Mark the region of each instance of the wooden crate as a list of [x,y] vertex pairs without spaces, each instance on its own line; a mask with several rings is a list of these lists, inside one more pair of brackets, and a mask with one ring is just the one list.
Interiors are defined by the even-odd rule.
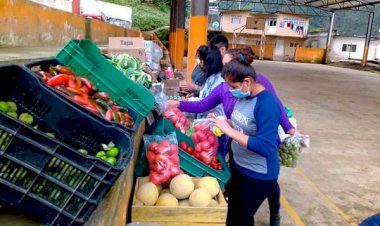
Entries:
[[208,226],[218,226],[225,225],[227,213],[227,204],[223,195],[221,191],[217,196],[217,200],[220,206],[214,207],[174,207],[152,206],[138,206],[134,205],[136,200],[135,195],[138,189],[139,181],[140,178],[137,178],[133,200],[132,209],[132,222],[152,222],[157,223],[161,226],[199,226],[203,225]]

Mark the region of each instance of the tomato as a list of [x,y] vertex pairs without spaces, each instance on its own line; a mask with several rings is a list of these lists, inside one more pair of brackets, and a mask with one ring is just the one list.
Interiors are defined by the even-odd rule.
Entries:
[[219,163],[217,167],[218,170],[223,170],[223,166]]
[[178,146],[174,144],[172,144],[171,146],[170,144],[170,149],[171,153],[169,154],[174,155],[178,155]]
[[186,151],[188,153],[191,155],[195,154],[194,153],[194,149],[193,148],[189,146]]
[[167,169],[165,170],[160,173],[162,176],[161,183],[165,183],[169,181],[171,178],[171,173],[170,169]]
[[176,166],[172,166],[170,170],[171,174],[171,177],[173,177],[178,175],[182,172],[181,171],[180,167]]
[[164,162],[159,161],[155,161],[152,165],[151,171],[152,169],[155,172],[163,172],[161,171],[165,170],[166,166],[166,163]]
[[197,135],[199,142],[202,142],[207,140],[207,138],[205,134],[199,131],[198,130]]
[[193,152],[197,153],[201,153],[202,151],[201,145],[199,142],[196,146],[195,151]]
[[170,146],[170,141],[165,139],[161,141],[160,144],[164,146],[168,146],[166,147]]
[[187,120],[187,118],[186,117],[182,117],[179,119],[179,123],[184,126],[185,126],[185,124]]
[[150,182],[151,182],[156,185],[159,185],[161,182],[162,176],[159,175],[161,174],[154,172],[150,172],[149,178]]
[[194,143],[199,143],[198,133],[196,132],[192,135],[192,139]]
[[169,122],[170,121],[174,124],[178,122],[179,118],[177,115],[173,115],[169,118]]
[[207,164],[210,164],[212,159],[212,158],[209,154],[205,152],[201,152],[199,158],[201,161]]
[[148,151],[155,151],[156,147],[157,149],[158,143],[157,142],[154,142],[150,143],[150,144],[148,148]]
[[204,141],[204,142],[199,143],[201,147],[201,150],[204,151],[209,150],[207,149],[211,148],[211,146],[209,142],[208,141]]
[[218,163],[217,163],[213,161],[210,163],[210,166],[214,169],[218,169]]
[[200,130],[201,125],[200,124],[196,124],[195,126],[194,124],[194,131],[196,132]]
[[187,143],[183,141],[184,142],[181,142],[179,146],[182,150],[187,151],[188,147],[189,147]]
[[201,124],[200,129],[202,131],[210,131],[210,126],[207,124]]
[[207,141],[211,144],[209,145],[214,145],[216,141],[216,139],[214,135],[210,135],[212,136],[207,136]]
[[146,154],[147,159],[149,163],[153,163],[153,162],[155,158],[155,153],[152,151],[148,151]]
[[174,155],[169,159],[171,160],[173,164],[178,165],[180,161],[179,156],[178,155]]

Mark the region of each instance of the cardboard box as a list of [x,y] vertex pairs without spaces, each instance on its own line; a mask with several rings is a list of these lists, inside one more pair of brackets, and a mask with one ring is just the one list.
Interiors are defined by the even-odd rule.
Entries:
[[178,92],[176,91],[179,91],[180,84],[180,80],[178,79],[173,79],[171,80],[164,80],[164,93],[168,96],[179,96]]
[[137,37],[109,37],[109,43],[108,52],[110,53],[117,54],[121,54],[125,53],[138,58],[143,62],[146,62],[145,49],[144,39],[141,37],[135,38]]
[[[218,206],[214,207],[198,207],[184,206],[180,207],[152,206],[143,206],[135,205],[136,199],[136,193],[138,189],[141,184],[141,178],[137,178],[135,189],[133,197],[131,222],[143,222],[145,223],[152,222],[156,223],[161,226],[224,226],[226,222],[227,212],[227,204],[224,197],[222,192],[219,192],[215,199],[218,203]],[[193,181],[197,180],[197,178],[193,178]]]

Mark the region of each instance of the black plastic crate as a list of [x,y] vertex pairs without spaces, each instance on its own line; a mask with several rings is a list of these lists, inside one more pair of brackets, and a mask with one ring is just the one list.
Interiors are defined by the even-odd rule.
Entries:
[[[128,132],[132,133],[136,131],[138,127],[138,114],[132,109],[128,108],[128,112],[133,119],[134,120],[134,124],[133,128],[129,128],[121,125],[121,124],[114,122],[109,122],[99,115],[92,112],[80,105],[75,103],[68,99],[63,95],[62,96],[67,99],[69,103],[78,108],[78,109],[86,114],[89,114],[94,117],[98,118],[98,120],[102,120],[104,124],[115,125],[119,127]],[[54,58],[46,58],[48,59],[44,59],[27,63],[27,64],[24,65],[29,69],[35,72],[39,70],[43,70],[45,71],[51,66],[61,65],[65,65],[65,64]],[[55,89],[48,86],[45,87],[47,87],[55,92],[60,94],[61,95],[61,93]],[[38,77],[38,76],[34,74],[34,76]],[[126,108],[128,106],[122,106]]]
[[[0,67],[0,74],[2,81],[0,85],[0,101],[12,101],[16,103],[19,113],[28,113],[34,116],[34,121],[32,125],[28,125],[4,113],[0,112],[0,199],[16,206],[42,222],[53,225],[82,225],[100,202],[129,162],[132,152],[132,140],[130,134],[116,126],[107,124],[77,109],[64,98],[44,86],[38,78],[31,75],[27,69],[19,66],[11,65]],[[108,144],[111,140],[119,149],[118,164],[114,166],[94,156],[96,152],[102,148],[101,143]],[[89,150],[89,155],[84,155],[76,150],[83,148]],[[55,139],[49,136],[44,132],[52,132],[56,134]],[[38,124],[38,130],[32,127]]]

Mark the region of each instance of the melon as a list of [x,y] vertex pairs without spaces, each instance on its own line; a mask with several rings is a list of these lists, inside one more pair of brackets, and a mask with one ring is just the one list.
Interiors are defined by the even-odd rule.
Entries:
[[198,180],[195,188],[203,188],[207,189],[209,193],[210,193],[212,197],[214,197],[219,193],[220,189],[217,179],[213,177],[207,176],[208,177],[203,177]]
[[169,188],[165,188],[161,190],[160,194],[170,193],[170,192]]
[[141,200],[136,199],[134,205],[137,206],[143,206],[144,205],[143,202],[139,201]]
[[145,176],[147,177],[142,177],[138,179],[138,186],[140,187],[144,184],[150,182],[149,177],[150,176]]
[[155,204],[158,198],[159,192],[156,185],[150,182],[147,182],[140,187],[138,188],[136,196],[137,200],[141,201],[144,205],[151,206]]
[[185,200],[180,200],[179,202],[179,206],[190,206],[189,200],[187,199],[183,199]]
[[177,199],[187,199],[193,191],[194,189],[194,184],[191,177],[185,174],[180,174],[173,178],[169,185],[170,191],[170,193],[174,195]]
[[178,206],[178,202],[177,198],[172,195],[173,194],[168,193],[164,193],[159,196],[157,202],[156,201],[156,206],[164,206],[173,207]]
[[211,196],[207,189],[203,188],[196,188],[191,194],[189,200],[190,205],[196,207],[206,207],[210,205],[212,197]]
[[212,199],[209,206],[212,207],[217,207],[219,205],[217,201],[214,199]]

